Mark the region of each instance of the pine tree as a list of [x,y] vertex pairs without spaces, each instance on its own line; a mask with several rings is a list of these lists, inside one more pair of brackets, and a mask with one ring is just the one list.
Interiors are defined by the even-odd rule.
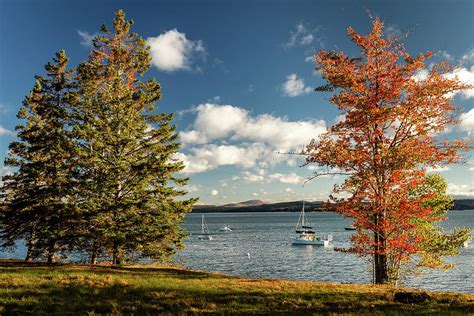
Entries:
[[72,106],[75,118],[74,130],[78,138],[80,164],[78,180],[82,184],[78,187],[79,205],[83,215],[80,249],[90,252],[92,264],[99,255],[108,254],[116,265],[134,254],[151,258],[164,258],[181,246],[184,232],[179,225],[186,212],[190,211],[195,200],[180,198],[187,193],[178,188],[188,181],[173,175],[184,168],[184,164],[174,158],[179,148],[178,136],[172,122],[173,114],[157,113],[155,103],[161,98],[161,88],[155,79],[144,81],[139,79],[150,67],[149,47],[145,40],[129,30],[134,21],[126,19],[122,10],[115,14],[113,34],[109,32],[105,26],[101,26],[101,35],[95,37],[88,61],[80,64],[77,70],[78,93]]
[[52,62],[45,66],[47,77],[36,76],[36,83],[29,95],[23,100],[23,105],[18,114],[18,118],[26,121],[25,125],[16,126],[19,140],[11,143],[9,147],[9,154],[5,161],[5,165],[14,167],[17,169],[12,175],[8,175],[3,178],[4,183],[1,189],[2,206],[1,211],[1,237],[2,247],[14,247],[16,239],[25,239],[27,247],[26,261],[43,256],[47,256],[47,261],[51,263],[56,252],[65,245],[68,234],[67,224],[70,218],[72,196],[69,184],[70,172],[73,160],[73,146],[70,133],[67,128],[69,117],[67,109],[67,100],[73,85],[71,80],[72,70],[67,70],[68,59],[64,51],[59,51]]

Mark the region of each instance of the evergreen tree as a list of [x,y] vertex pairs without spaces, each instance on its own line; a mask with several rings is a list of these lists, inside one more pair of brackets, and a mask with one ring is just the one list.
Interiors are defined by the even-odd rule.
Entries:
[[9,154],[5,161],[5,165],[15,167],[16,171],[11,175],[4,176],[1,191],[2,208],[1,213],[0,239],[4,248],[13,247],[17,239],[26,239],[27,250],[26,261],[42,256],[46,256],[49,263],[53,262],[53,256],[60,248],[65,246],[69,229],[68,224],[71,214],[72,197],[69,183],[70,173],[73,160],[73,147],[70,133],[67,129],[68,121],[67,100],[73,85],[71,79],[72,70],[67,70],[68,58],[63,50],[55,54],[54,63],[49,63],[45,66],[47,77],[36,76],[36,83],[29,95],[23,100],[23,106],[17,115],[19,119],[25,120],[27,124],[16,126],[19,140],[11,143],[9,147]]
[[82,211],[81,241],[79,248],[91,253],[91,264],[99,255],[108,254],[116,265],[134,254],[153,258],[163,258],[181,246],[184,232],[179,226],[186,212],[190,211],[195,200],[180,198],[187,192],[177,189],[188,181],[173,175],[184,168],[184,164],[174,158],[179,148],[178,136],[172,122],[173,114],[157,113],[155,103],[161,98],[161,88],[155,79],[144,81],[139,79],[150,67],[149,47],[145,40],[129,30],[134,21],[125,19],[125,15],[121,10],[115,14],[113,34],[109,32],[105,26],[101,26],[101,34],[94,39],[89,59],[77,68],[78,93],[73,103],[73,110],[75,118],[74,129],[78,139],[80,163],[79,167],[78,206]]

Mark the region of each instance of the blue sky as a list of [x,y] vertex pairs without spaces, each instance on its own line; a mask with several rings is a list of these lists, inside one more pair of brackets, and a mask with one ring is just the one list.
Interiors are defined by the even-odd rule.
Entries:
[[[433,61],[443,58],[458,66],[457,74],[465,81],[474,83],[474,1],[216,1],[44,1],[0,0],[0,160],[6,156],[8,144],[14,139],[14,127],[18,122],[16,115],[23,98],[33,86],[35,74],[43,74],[43,65],[50,61],[56,51],[65,49],[73,67],[88,57],[88,41],[103,23],[111,25],[115,10],[122,9],[136,22],[132,30],[149,40],[154,58],[148,77],[156,77],[163,87],[163,99],[158,103],[159,111],[176,113],[175,122],[184,142],[180,156],[187,164],[186,174],[191,178],[189,188],[190,194],[201,198],[200,203],[221,204],[251,199],[270,201],[305,199],[327,199],[333,184],[342,180],[327,178],[312,181],[303,186],[303,182],[314,170],[299,167],[302,161],[293,156],[281,155],[275,152],[298,148],[336,121],[338,110],[327,101],[328,95],[311,92],[312,88],[323,82],[309,57],[319,49],[338,49],[356,56],[358,51],[346,35],[347,26],[353,26],[358,32],[367,33],[370,29],[369,13],[384,20],[387,33],[409,32],[404,42],[408,51],[413,54],[429,51],[438,53]],[[474,196],[474,159],[472,151],[466,154],[467,164],[450,167],[442,172],[449,184],[449,191],[457,196]],[[474,91],[456,94],[455,103],[462,106],[463,124],[450,132],[448,136],[474,139]],[[0,172],[4,174],[10,170],[3,167]]]

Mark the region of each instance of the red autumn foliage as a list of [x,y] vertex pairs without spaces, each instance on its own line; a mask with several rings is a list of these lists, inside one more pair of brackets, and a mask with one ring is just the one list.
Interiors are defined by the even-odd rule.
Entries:
[[408,260],[420,250],[419,246],[425,236],[414,233],[419,220],[435,221],[440,220],[424,202],[433,197],[432,193],[421,194],[414,198],[411,193],[423,184],[426,167],[440,166],[459,161],[461,157],[459,152],[468,148],[467,144],[459,140],[438,139],[438,135],[450,125],[458,124],[458,108],[452,104],[454,92],[470,87],[455,78],[448,79],[445,74],[453,69],[445,63],[440,63],[432,67],[426,79],[417,78],[417,73],[425,68],[425,60],[433,55],[429,53],[411,56],[397,39],[383,37],[383,23],[378,19],[374,19],[371,34],[360,35],[349,26],[348,35],[360,49],[361,58],[350,58],[342,52],[321,51],[314,56],[320,72],[329,84],[315,90],[322,91],[335,91],[329,101],[337,106],[345,117],[321,136],[318,142],[313,141],[306,147],[307,163],[315,163],[348,176],[342,184],[335,187],[335,193],[346,193],[349,197],[345,199],[333,198],[339,213],[356,220],[357,233],[352,239],[355,253],[373,256],[376,283],[384,283],[388,281],[387,263],[391,260]]

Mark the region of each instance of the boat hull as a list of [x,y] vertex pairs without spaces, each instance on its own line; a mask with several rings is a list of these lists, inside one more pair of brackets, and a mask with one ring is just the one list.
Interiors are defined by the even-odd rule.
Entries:
[[212,240],[213,238],[213,237],[209,235],[206,235],[202,236],[202,235],[197,238],[200,240]]
[[297,237],[292,237],[291,240],[292,240],[292,244],[297,245],[315,245],[327,247],[329,246],[330,242],[329,240],[309,240],[301,239]]

